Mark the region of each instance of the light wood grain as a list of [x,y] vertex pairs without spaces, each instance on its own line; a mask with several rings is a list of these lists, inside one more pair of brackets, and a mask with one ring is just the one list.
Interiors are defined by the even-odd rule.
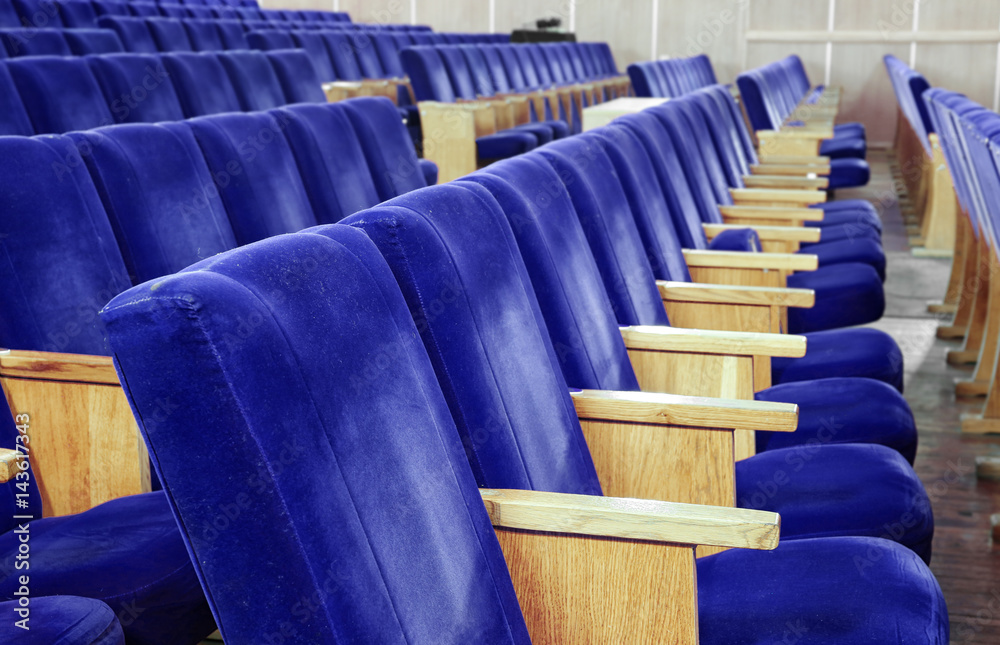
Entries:
[[664,543],[548,533],[499,528],[496,532],[532,642],[537,645],[559,645],[569,643],[651,643],[668,642],[680,645],[695,645],[698,641],[696,572],[692,547]]
[[22,453],[14,449],[4,448],[0,448],[0,484],[6,483],[12,480],[21,469],[18,464],[25,459]]
[[427,101],[418,103],[423,135],[423,157],[437,164],[439,172],[439,183],[444,183],[474,172],[477,167],[476,124],[472,110],[460,105]]
[[809,308],[815,305],[815,291],[807,289],[762,287],[745,287],[730,285],[710,284],[668,281],[656,281],[661,298],[665,301],[674,301],[731,304],[772,305]]
[[763,333],[749,333],[656,326],[631,326],[621,328],[621,333],[626,346],[630,349],[653,351],[667,351],[691,353],[722,354],[746,356],[761,355],[775,357],[803,357],[806,351],[806,336]]
[[811,178],[807,177],[765,175],[761,174],[755,174],[743,177],[743,182],[746,188],[800,189],[826,189],[829,184],[829,180],[824,177]]
[[0,377],[34,379],[50,381],[64,381],[110,385],[119,385],[119,380],[110,357],[89,355],[19,350],[1,350],[0,355]]
[[829,169],[831,160],[828,156],[817,156],[809,157],[772,155],[766,161],[762,161],[755,166],[751,166],[751,169],[758,166],[766,167],[772,165],[780,166],[785,165],[792,167],[824,167]]
[[[29,415],[30,457],[47,516],[79,513],[111,499],[151,490],[148,456],[124,393],[120,386],[61,381],[47,381],[3,376],[0,380],[14,414]],[[170,411],[169,401],[164,401],[163,410]]]
[[684,249],[683,253],[688,267],[705,267],[767,269],[795,271],[810,271],[818,268],[818,257],[810,254],[788,254],[754,253]]
[[827,198],[826,193],[814,190],[789,190],[754,188],[747,188],[743,189],[729,189],[735,203],[759,204],[788,205],[796,204],[805,205],[824,203]]
[[770,162],[755,164],[750,166],[751,173],[755,175],[783,175],[796,177],[801,176],[813,175],[818,176],[828,176],[831,171],[829,164],[824,165],[803,163],[799,164],[787,164]]
[[606,496],[579,495],[506,489],[479,489],[494,527],[663,542],[693,546],[704,545],[771,550],[778,546],[780,519],[776,513],[744,509]]
[[924,245],[926,249],[954,251],[956,226],[955,221],[957,214],[957,198],[937,134],[932,132],[929,136],[931,143],[933,156],[930,168],[931,176],[927,191],[921,227],[921,234],[924,240]]
[[[812,243],[819,242],[821,237],[821,229],[817,227],[779,226],[757,225],[751,225],[762,242],[775,241],[799,242]],[[747,228],[747,225],[729,224],[704,224],[703,228],[709,241],[727,230],[738,230]]]

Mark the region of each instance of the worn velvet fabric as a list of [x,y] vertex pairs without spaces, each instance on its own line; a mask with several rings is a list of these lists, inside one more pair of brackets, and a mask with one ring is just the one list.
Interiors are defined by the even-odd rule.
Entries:
[[127,272],[97,192],[73,142],[65,137],[35,138],[0,137],[0,186],[5,197],[0,206],[0,245],[4,259],[0,266],[0,299],[10,311],[18,311],[18,316],[0,316],[0,345],[10,348],[89,354],[107,354],[108,350],[97,312],[111,298],[130,286]]
[[455,420],[480,487],[532,489],[566,493],[600,494],[600,485],[567,388],[509,226],[488,202],[491,196],[455,186],[446,185],[412,193],[346,219],[344,223],[364,230],[387,260],[416,321]]
[[399,116],[390,100],[383,97],[364,97],[342,103],[361,144],[380,199],[384,201],[413,190],[427,186],[412,142],[405,131],[399,127]]
[[223,43],[225,49],[230,50],[240,50],[251,49],[246,38],[246,33],[238,20],[217,20],[215,24]]
[[65,31],[64,35],[73,55],[85,55],[98,54],[121,53],[125,51],[124,46],[116,33],[112,30],[100,29],[75,29]]
[[[431,366],[393,276],[365,234],[344,226],[331,231],[277,237],[209,259],[185,272],[123,294],[104,311],[121,376],[137,416],[146,421],[160,398],[167,396],[185,413],[140,425],[225,640],[233,643],[283,638],[288,642],[352,642],[529,643],[528,636],[501,552]],[[192,468],[191,441],[199,445],[200,468]],[[267,594],[247,594],[267,579]],[[213,441],[204,443],[204,427],[213,427]]]
[[0,63],[0,135],[14,135],[29,136],[34,134],[34,128],[8,69],[5,64]]
[[136,284],[176,272],[197,261],[236,246],[236,240],[218,190],[190,128],[184,123],[125,125],[66,135],[91,152],[84,158],[112,226],[132,282]]
[[38,56],[68,56],[73,55],[65,38],[60,30],[50,29],[10,29],[0,31],[0,38],[9,57]]
[[807,334],[807,352],[804,358],[771,358],[773,383],[788,383],[830,377],[855,376],[879,380],[891,385],[899,392],[903,392],[903,356],[899,347],[891,336],[880,330],[866,328],[860,329],[829,330]]
[[181,52],[162,55],[161,59],[176,89],[185,117],[190,118],[205,115],[241,111],[240,101],[235,89],[218,57],[212,53]]
[[61,133],[75,130],[92,128],[113,123],[114,119],[94,77],[83,58],[38,56],[10,60],[5,62],[36,134]]
[[10,645],[35,645],[39,644],[68,645],[125,645],[125,638],[120,624],[112,610],[101,601],[73,596],[54,596],[50,597],[30,597],[30,614],[26,630],[17,626],[15,621],[19,620],[17,601],[0,602],[0,614],[6,618],[0,626],[0,641]]
[[949,642],[949,618],[942,592],[931,572],[913,552],[885,539],[856,537],[786,541],[772,551],[751,551],[735,549],[698,559],[699,639],[705,645],[769,645],[780,641],[801,645],[826,645],[833,643],[917,643],[943,645]]
[[[348,215],[376,205],[381,202],[360,140],[352,125],[344,104],[302,104],[282,108],[277,116],[285,124],[284,132],[294,154],[304,186],[317,219],[321,223],[336,223]],[[397,122],[394,131],[403,136],[402,129]],[[383,139],[392,135],[383,131]]]
[[192,45],[180,20],[163,18],[163,19],[145,21],[159,51],[164,52],[178,52],[193,51]]
[[815,290],[815,305],[811,308],[788,308],[788,333],[802,333],[838,329],[875,322],[882,317],[885,307],[885,296],[879,274],[870,264],[845,263],[810,272],[801,272],[790,275],[786,281],[787,287]]
[[[36,520],[30,523],[31,563],[31,593],[41,595],[69,594],[97,599],[106,603],[117,616],[130,642],[149,644],[176,645],[198,643],[215,629],[211,614],[164,493],[159,491],[116,499],[79,514]],[[0,536],[0,567],[13,568],[19,544],[19,533],[12,531]],[[0,580],[0,598],[13,599],[19,582],[13,576]]]
[[279,111],[274,113],[225,114],[191,120],[187,122],[197,141],[220,194],[238,243],[245,244],[276,235],[293,232],[315,225],[316,221],[293,154],[283,132],[287,118]]
[[332,64],[324,38],[318,33],[302,31],[292,31],[293,38],[297,47],[303,49],[307,54],[321,82],[326,83],[341,80],[337,75]]
[[282,106],[288,103],[280,82],[266,56],[262,52],[248,51],[218,53],[218,57],[235,89],[242,111],[262,111]]
[[834,377],[775,385],[755,394],[755,399],[762,401],[793,403],[799,406],[799,423],[795,432],[789,433],[756,431],[757,452],[796,445],[835,443],[876,443],[894,448],[912,465],[915,457],[918,438],[915,422],[912,412],[900,393],[889,384],[871,379]]
[[185,115],[176,90],[160,57],[153,55],[129,53],[125,54],[88,56],[86,60],[117,123],[151,123],[182,120]]
[[265,54],[273,67],[280,81],[288,103],[323,103],[327,102],[322,89],[322,85],[305,52],[297,50],[282,50],[270,51]]
[[194,51],[219,51],[227,49],[217,28],[214,20],[185,20],[183,24]]
[[145,21],[115,16],[105,16],[98,17],[97,22],[98,27],[114,30],[122,42],[126,51],[133,53],[157,53],[159,50]]

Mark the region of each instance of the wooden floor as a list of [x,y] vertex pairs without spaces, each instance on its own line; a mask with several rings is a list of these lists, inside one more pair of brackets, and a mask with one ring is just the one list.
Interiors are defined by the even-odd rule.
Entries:
[[837,198],[864,197],[873,200],[882,213],[885,229],[883,242],[889,257],[886,284],[887,310],[884,318],[873,326],[892,334],[903,350],[905,370],[905,396],[913,410],[921,438],[915,468],[931,497],[936,523],[931,567],[944,591],[951,619],[951,643],[1000,644],[1000,549],[995,549],[990,538],[990,514],[1000,513],[1000,484],[976,480],[974,462],[977,455],[1000,455],[1000,436],[960,435],[958,420],[962,413],[978,411],[981,406],[975,399],[955,400],[954,380],[968,377],[968,371],[946,365],[945,352],[959,343],[935,339],[935,330],[940,321],[926,311],[926,301],[941,299],[948,276],[949,261],[913,257],[908,250],[899,212],[892,197],[893,189],[884,152],[868,151],[873,175],[871,184],[863,190],[842,191]]

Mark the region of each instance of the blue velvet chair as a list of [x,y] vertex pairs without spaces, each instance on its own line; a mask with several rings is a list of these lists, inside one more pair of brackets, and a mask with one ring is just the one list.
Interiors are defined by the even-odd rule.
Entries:
[[179,52],[161,55],[161,60],[168,73],[175,88],[186,118],[237,111],[241,110],[240,101],[235,88],[217,55],[210,53]]
[[[98,27],[98,16],[93,5],[89,2],[80,2],[73,0],[68,0],[63,2],[56,2],[55,5],[58,9],[62,22],[67,28],[76,29],[86,29]],[[0,19],[0,24],[11,27],[20,26],[19,22],[9,26],[4,20]]]
[[227,20],[221,19],[214,22],[225,49],[230,50],[236,50],[251,49],[246,38],[246,33],[243,29],[242,24],[237,20]]
[[147,26],[157,46],[158,51],[166,53],[179,52],[191,52],[193,48],[181,21],[167,18],[146,19]]
[[[300,642],[324,642],[330,639],[385,641],[528,643],[528,624],[544,629],[546,612],[527,588],[518,596],[508,572],[480,496],[489,499],[496,523],[504,523],[504,492],[478,491],[449,409],[392,273],[364,234],[336,225],[239,248],[165,280],[141,286],[116,299],[102,314],[110,331],[118,365],[139,419],[156,398],[169,394],[219,432],[198,457],[213,467],[192,469],[187,447],[196,429],[180,421],[145,426],[144,432],[195,561],[224,639],[231,642],[254,641],[275,634]],[[726,630],[759,633],[779,629],[787,614],[814,617],[809,637],[821,642],[835,632],[874,642],[917,633],[944,643],[948,620],[935,580],[913,554],[886,541],[840,538],[802,541],[780,546],[755,584],[730,584],[742,561],[738,550],[701,561],[698,584],[702,639],[718,619],[716,642],[724,642]],[[654,629],[663,630],[662,613],[651,609],[658,593],[635,585],[650,572],[634,571],[628,580],[638,607]],[[584,488],[597,477],[567,465],[546,473],[547,465],[521,461],[544,479],[561,478],[568,487]],[[245,341],[223,352],[221,343],[237,320],[260,321]],[[557,418],[575,418],[567,389],[556,380],[546,400],[561,410]],[[266,601],[247,603],[248,571],[272,581]],[[792,569],[808,568],[812,588],[822,579],[820,603],[794,586]],[[585,626],[558,620],[547,627],[558,641]],[[372,225],[392,213],[405,221],[417,215],[405,208],[369,211]],[[224,529],[209,530],[223,503],[238,508]],[[585,572],[586,608],[600,597],[600,580]],[[859,575],[852,559],[873,548],[881,556]],[[530,345],[544,350],[544,337],[521,326]],[[318,611],[307,610],[300,598],[316,593]],[[750,590],[762,584],[772,594],[765,603]],[[382,353],[391,351],[393,369],[379,369]],[[442,247],[433,233],[421,236],[436,252]],[[523,531],[513,536],[500,527],[503,539],[533,539]],[[724,556],[725,574],[709,566]],[[872,606],[879,606],[880,621],[868,620]],[[283,278],[292,274],[301,276],[293,287]],[[581,506],[600,502],[572,497]],[[423,192],[465,189],[443,187]],[[452,207],[450,218],[464,214]]]
[[219,31],[214,20],[184,20],[183,24],[192,47],[193,51],[218,51],[226,49]]
[[339,80],[327,49],[327,45],[319,32],[297,30],[291,32],[295,45],[306,52],[321,82],[325,83]]
[[306,53],[297,49],[281,50],[267,51],[266,55],[277,75],[285,93],[286,100],[290,103],[323,103],[327,102],[321,83]]
[[11,29],[0,32],[0,37],[9,57],[38,56],[68,56],[73,55],[61,29]]
[[[909,512],[914,522],[898,539],[928,560],[934,521],[920,482],[901,455],[881,445],[840,445],[818,446],[805,441],[810,458],[800,466],[792,480],[761,500],[754,498],[757,482],[771,482],[776,473],[804,456],[801,447],[770,451],[737,463],[736,470],[737,501],[744,506],[773,510],[781,505],[785,539],[834,534],[883,535],[883,524]],[[550,322],[561,316],[560,328],[555,342],[556,354],[568,365],[569,384],[575,387],[631,391],[639,389],[605,293],[594,290],[600,281],[583,242],[582,230],[576,225],[576,257],[572,257],[566,237],[573,230],[570,220],[551,227],[564,238],[543,248],[537,238],[533,242],[542,260],[532,257],[532,264],[547,260],[572,272],[585,272],[596,281],[588,289],[596,295],[579,297],[604,306],[599,311],[592,307],[553,314],[550,309],[560,305],[542,300],[542,311]],[[453,325],[448,315],[425,313],[418,301],[427,300],[430,294],[409,284],[423,274],[406,275],[401,266],[395,273],[421,327],[427,327],[429,350],[447,392],[476,386],[451,383],[448,374],[461,374],[463,381],[470,379],[468,367],[460,370],[446,358],[436,358],[436,353],[450,351],[463,358],[472,352],[454,332],[441,337],[437,324]],[[461,193],[438,191],[441,196],[431,200],[429,191],[418,191],[386,203],[421,204],[423,209],[439,208],[450,199],[457,208],[473,209],[475,201],[460,199]],[[507,208],[516,236],[524,234],[532,224],[524,200]],[[496,379],[521,378],[528,373],[537,374],[541,367],[528,368],[526,351],[520,349],[517,375],[508,375],[497,366]],[[839,492],[830,499],[854,499],[839,508],[826,503],[815,505],[814,492],[825,488]],[[575,292],[552,278],[537,288],[551,300],[561,298],[554,294]],[[465,430],[471,434],[481,427],[491,428],[489,421],[471,418],[472,412],[455,410],[456,403],[452,405],[456,419],[470,419]],[[866,483],[855,489],[851,480],[843,477],[843,466],[852,462],[855,473],[866,473]],[[370,231],[371,212],[363,212],[343,220],[347,224],[358,225]],[[494,317],[504,329],[521,329],[527,322],[512,322],[513,312]],[[389,236],[383,245],[380,237],[375,241],[393,258],[408,258],[407,250],[384,246],[393,243]],[[594,317],[604,320],[601,328],[590,333],[587,339],[580,338]],[[520,487],[510,482],[479,478],[481,486]],[[495,263],[488,269],[497,281],[514,279],[499,268]],[[470,258],[485,255],[480,246],[497,243],[484,239],[475,252],[464,251]],[[483,237],[484,225],[470,220],[468,229]],[[504,307],[509,311],[533,311],[537,304]],[[555,177],[552,169],[534,168],[536,177]],[[473,284],[471,277],[448,278],[453,285]],[[494,462],[484,457],[477,460],[484,469]],[[873,487],[880,489],[871,500],[866,499]],[[481,333],[501,335],[490,326]],[[524,418],[550,418],[537,412]],[[528,160],[518,161],[513,166],[529,166]],[[427,266],[439,266],[430,260],[421,261]],[[438,292],[444,294],[444,284],[437,284]],[[390,236],[391,227],[387,224],[384,234]],[[470,298],[467,287],[461,294]],[[465,436],[465,441],[475,443],[473,438]],[[623,491],[617,492],[625,496],[635,496]],[[536,278],[528,287],[541,282]],[[496,463],[508,463],[509,457]],[[565,454],[565,447],[555,453]]]
[[0,135],[17,135],[28,136],[34,134],[34,129],[24,104],[21,99],[13,79],[6,65],[0,61]]
[[[101,15],[96,22],[99,27],[115,31],[121,40],[127,52],[134,53],[155,53],[159,51],[151,33],[145,21],[140,19],[126,18],[109,15]],[[100,11],[99,5],[95,3],[95,7]]]
[[63,34],[73,54],[78,56],[96,54],[121,53],[125,51],[124,46],[116,33],[110,30],[102,29],[67,29]]
[[176,89],[160,57],[155,54],[125,54],[89,56],[85,59],[99,86],[105,102],[110,108],[115,121],[119,123],[150,123],[181,120],[185,115]]
[[34,131],[38,134],[58,133],[107,125],[115,122],[109,107],[104,100],[97,82],[83,58],[40,56],[9,60],[5,63],[31,120]]
[[263,111],[282,106],[289,103],[284,94],[280,80],[264,53],[257,51],[234,51],[232,52],[220,52],[216,54],[226,71],[239,99],[243,111]]

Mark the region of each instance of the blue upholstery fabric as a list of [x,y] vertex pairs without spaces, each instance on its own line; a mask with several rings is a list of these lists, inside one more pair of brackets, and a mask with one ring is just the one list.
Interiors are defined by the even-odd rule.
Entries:
[[885,298],[880,277],[872,265],[856,263],[843,263],[815,271],[796,273],[788,277],[786,283],[789,288],[813,289],[816,293],[814,307],[808,309],[788,308],[788,333],[801,333],[836,329],[870,323],[880,319],[884,312]]
[[937,581],[914,553],[886,540],[857,537],[785,541],[774,551],[731,550],[697,560],[700,638],[703,645],[762,645],[784,641],[801,645],[827,645],[831,643],[925,643],[939,645],[949,642],[949,623],[944,599]]
[[18,135],[27,136],[35,133],[24,105],[8,69],[6,65],[0,64],[0,135]]
[[284,132],[295,156],[302,181],[317,219],[321,223],[335,223],[356,212],[377,205],[380,201],[363,149],[344,108],[345,104],[301,104],[282,109],[279,116],[285,124]]
[[166,19],[146,21],[148,28],[159,51],[164,52],[177,52],[192,51],[193,48],[182,23],[178,20]]
[[184,118],[184,112],[176,90],[159,56],[142,54],[87,56],[87,64],[97,81],[106,102],[112,112],[115,121],[121,123],[149,123],[180,120]]
[[273,68],[264,54],[258,51],[236,51],[220,53],[218,57],[226,71],[239,99],[241,108],[245,111],[262,111],[282,106],[287,103],[281,84]]
[[361,143],[380,199],[384,201],[427,185],[412,142],[399,127],[399,115],[392,103],[386,98],[367,97],[352,100],[342,104]]
[[74,55],[104,54],[125,52],[124,46],[117,34],[111,30],[99,29],[78,29],[74,30],[66,30],[63,35]]
[[846,329],[822,331],[807,334],[808,351],[805,357],[797,359],[779,358],[772,359],[772,378],[774,383],[786,383],[838,376],[856,376],[875,379],[890,384],[899,391],[903,392],[903,356],[896,342],[886,333],[876,329]]
[[363,79],[362,71],[357,58],[354,53],[350,37],[345,33],[326,31],[322,36],[326,49],[328,66],[332,64],[332,70],[337,80],[354,81]]
[[421,170],[427,185],[436,185],[438,180],[438,165],[432,161],[425,159],[420,159],[419,161]]
[[831,158],[828,190],[833,190],[841,188],[864,186],[868,184],[870,177],[870,167],[863,159],[853,158]]
[[294,232],[317,224],[292,152],[284,135],[285,119],[281,111],[270,113],[226,114],[192,120],[188,124],[195,136],[220,193],[238,244],[245,244],[284,233]]
[[[51,57],[43,56],[9,60],[6,64],[36,133],[61,133],[73,130],[89,129],[114,122],[109,107],[104,100],[97,82],[83,58]],[[60,100],[49,100],[57,95]]]
[[528,152],[538,147],[538,140],[533,134],[524,131],[508,130],[499,133],[476,138],[477,153],[478,157],[485,160],[504,159]]
[[80,2],[70,1],[68,2],[60,2],[57,6],[63,23],[67,28],[78,29],[84,29],[96,27],[98,23],[97,14],[93,5],[89,2]]
[[[214,622],[164,493],[159,491],[115,499],[80,514],[34,520],[30,525],[31,555],[31,592],[42,596],[68,593],[104,601],[118,617],[129,641],[165,645],[196,644],[215,629]],[[19,544],[18,534],[10,532],[0,537],[1,566],[11,571]],[[13,599],[18,583],[13,575],[0,581],[0,598]]]
[[832,159],[840,159],[851,158],[864,159],[866,152],[866,146],[864,140],[851,137],[835,137],[832,139],[826,139],[821,142],[819,151],[820,155],[828,156]]
[[872,379],[850,378],[822,378],[813,380],[775,385],[755,394],[756,400],[792,403],[799,405],[799,426],[795,433],[756,432],[757,451],[807,444],[846,443],[876,443],[893,448],[912,464],[915,457],[917,445],[917,432],[912,412],[900,393],[889,384]]
[[144,20],[121,18],[110,16],[101,16],[97,22],[99,27],[113,30],[117,33],[124,46],[125,50],[131,53],[157,53],[158,49],[155,41]]
[[[130,287],[130,281],[99,197],[72,141],[62,136],[44,139],[0,138],[0,180],[5,198],[0,205],[0,228],[5,234],[0,240],[5,260],[0,266],[0,301],[19,312],[19,316],[0,316],[0,345],[11,348],[90,354],[108,354],[103,328],[96,313],[112,297]],[[39,172],[44,167],[52,172]]]
[[926,562],[930,561],[934,522],[929,498],[914,470],[900,453],[884,445],[870,444],[812,444],[776,448],[736,462],[736,491],[738,507],[778,512],[782,519],[782,540],[816,537],[843,536],[880,537],[894,540],[910,548]]
[[267,52],[266,55],[278,77],[288,103],[323,103],[327,102],[319,79],[305,52],[298,50],[276,50]]
[[101,601],[71,596],[33,597],[30,602],[30,617],[26,623],[28,632],[18,626],[15,621],[19,620],[16,601],[0,602],[0,614],[10,618],[0,625],[0,640],[11,645],[22,643],[42,643],[82,645],[126,645],[122,629],[113,611]]
[[162,55],[161,59],[176,89],[185,117],[189,118],[194,117],[241,110],[240,102],[235,89],[218,57],[209,53],[182,52]]
[[3,32],[2,37],[3,43],[10,57],[33,56],[71,56],[72,52],[61,31],[55,30],[31,29],[16,29]]
[[223,42],[221,35],[214,21],[206,20],[186,20],[183,24],[192,47],[193,51],[215,51],[227,49]]
[[[225,210],[198,145],[185,123],[152,125],[140,124],[101,129],[68,135],[82,146],[87,145],[91,151],[85,160],[114,231],[132,282],[136,284],[176,272],[197,261],[236,246],[236,241]],[[154,155],[156,163],[149,163],[150,155]]]
[[[226,642],[261,642],[273,637],[304,643],[338,641],[468,643],[529,643],[529,639],[504,561],[444,400],[410,314],[384,262],[362,232],[337,226],[321,232],[279,237],[226,253],[170,278],[142,286],[116,299],[104,312],[127,393],[138,414],[154,409],[158,397],[169,396],[186,414],[141,427],[181,527]],[[184,446],[205,432],[184,420],[192,413],[218,431],[199,451],[214,466],[192,472]],[[249,589],[268,579],[267,597],[247,603]],[[252,330],[242,339],[232,331],[249,320]],[[393,369],[383,369],[379,356],[391,351]],[[407,508],[407,521],[402,524],[389,508]]]
[[230,50],[236,50],[251,49],[246,38],[246,33],[243,29],[241,23],[235,20],[219,20],[214,23],[218,31],[225,49]]
[[835,271],[839,265],[851,262],[863,263],[873,267],[881,281],[885,281],[886,261],[885,253],[879,241],[874,240],[867,236],[860,237],[856,239],[844,239],[833,241],[826,241],[821,238],[819,243],[810,244],[799,250],[800,254],[816,254],[820,267],[829,267]]

